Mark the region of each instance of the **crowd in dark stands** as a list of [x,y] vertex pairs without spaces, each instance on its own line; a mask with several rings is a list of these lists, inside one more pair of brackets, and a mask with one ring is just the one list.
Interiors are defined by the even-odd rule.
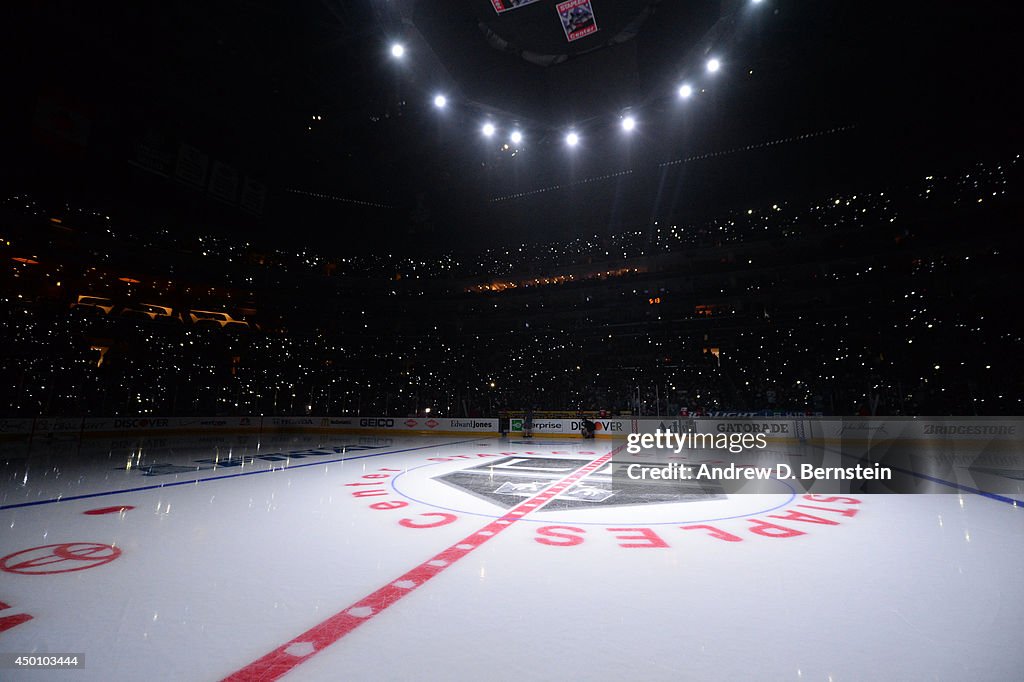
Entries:
[[1012,156],[950,173],[923,176],[910,185],[735,210],[696,225],[661,220],[613,235],[491,249],[471,256],[448,253],[417,256],[286,251],[217,235],[185,235],[159,226],[127,227],[100,210],[46,205],[24,195],[8,197],[0,207],[0,416],[67,415],[424,415],[489,415],[517,409],[605,410],[619,414],[753,413],[1018,415],[1022,408],[1022,354],[1014,216],[1020,213],[1020,160]]

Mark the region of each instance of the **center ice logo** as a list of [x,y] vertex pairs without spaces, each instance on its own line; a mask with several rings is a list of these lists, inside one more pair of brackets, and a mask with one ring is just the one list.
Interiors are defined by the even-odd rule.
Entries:
[[[489,501],[505,509],[514,507],[588,463],[591,460],[535,457],[507,457],[437,476],[436,480]],[[545,506],[545,511],[565,510],[585,508],[675,503],[726,499],[723,490],[717,483],[705,481],[684,481],[671,488],[664,486],[652,487],[647,481],[632,481],[619,477],[613,482],[614,462],[609,464],[574,484]]]
[[[453,524],[465,518],[491,518],[490,524],[477,534],[487,538],[516,521],[534,521],[533,541],[544,546],[567,548],[591,542],[610,542],[625,549],[670,548],[682,542],[768,542],[804,538],[820,529],[840,527],[860,513],[861,499],[818,494],[758,495],[728,495],[714,482],[679,481],[680,488],[650,486],[650,481],[628,482],[614,468],[629,465],[601,458],[604,466],[591,459],[572,459],[503,452],[426,457],[428,464],[474,462],[471,466],[430,477],[421,466],[405,469],[382,467],[343,485],[355,499],[365,500],[367,510],[393,516],[399,527],[425,532]],[[422,471],[426,480],[439,482],[497,506],[494,514],[458,509],[458,501],[446,496],[439,505],[407,494],[398,480]],[[585,523],[562,517],[558,513],[616,506],[615,518]],[[475,545],[469,541],[453,546],[452,551],[466,552]],[[700,501],[723,505],[720,511],[709,511]],[[642,506],[660,503],[665,507],[640,511]],[[531,520],[532,511],[553,513]],[[667,521],[661,511],[677,518]],[[697,503],[692,505],[670,504],[682,502]],[[658,517],[652,523],[650,513]]]

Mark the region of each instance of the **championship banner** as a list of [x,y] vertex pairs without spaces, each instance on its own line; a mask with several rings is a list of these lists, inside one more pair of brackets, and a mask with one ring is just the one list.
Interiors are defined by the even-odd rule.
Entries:
[[175,169],[175,178],[181,182],[201,188],[206,188],[209,162],[209,156],[197,148],[181,142],[178,148],[178,154]]
[[562,24],[567,40],[571,42],[594,33],[598,30],[591,0],[567,0],[555,6]]
[[497,13],[501,14],[501,13],[537,2],[539,0],[491,0],[493,7]]
[[238,202],[238,190],[240,183],[239,173],[232,167],[219,161],[213,161],[208,190],[210,195],[227,203],[234,204]]

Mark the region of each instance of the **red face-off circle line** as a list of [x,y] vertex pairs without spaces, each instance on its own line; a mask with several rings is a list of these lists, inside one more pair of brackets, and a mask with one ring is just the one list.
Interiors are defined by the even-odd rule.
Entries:
[[[0,559],[0,570],[7,572],[28,575],[50,575],[84,570],[111,562],[121,555],[121,550],[115,546],[96,543],[73,542],[48,545],[28,549],[13,553]],[[25,569],[52,565],[65,562],[79,562],[85,565],[57,570],[23,570]],[[28,558],[15,563],[15,558],[39,552],[41,550],[51,550],[49,553]],[[99,556],[102,551],[108,553]]]

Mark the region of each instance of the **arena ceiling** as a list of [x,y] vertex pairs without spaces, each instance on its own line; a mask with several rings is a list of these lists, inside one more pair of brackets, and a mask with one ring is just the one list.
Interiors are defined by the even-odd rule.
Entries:
[[[1012,10],[950,2],[912,2],[889,5],[791,0],[590,0],[598,31],[569,40],[552,0],[539,0],[498,13],[492,0],[312,0],[284,4],[267,0],[223,0],[208,3],[138,3],[124,7],[71,3],[25,3],[17,9],[14,70],[4,117],[6,131],[30,131],[42,101],[70,102],[90,123],[89,155],[115,169],[152,138],[183,141],[266,182],[272,197],[284,197],[283,209],[347,220],[347,209],[402,230],[410,220],[435,237],[453,224],[517,226],[539,211],[567,213],[554,219],[609,228],[676,212],[701,202],[711,205],[798,193],[819,182],[848,181],[907,163],[915,166],[962,149],[1003,145],[1008,134],[1019,141],[1019,107],[1010,93],[1018,76]],[[23,134],[12,133],[6,141],[24,167],[35,163],[34,148],[25,151]],[[627,142],[617,125],[626,111],[638,118],[637,131]],[[579,148],[567,156],[563,137],[570,127],[582,135]],[[698,87],[692,102],[681,102],[675,92],[682,81]],[[502,148],[513,127],[526,134],[521,149]],[[704,68],[710,56],[721,56],[722,72],[710,77]],[[499,132],[494,141],[480,136],[481,124],[491,121]],[[880,165],[878,155],[895,144],[904,151]],[[438,92],[449,98],[442,112],[430,103]],[[395,41],[407,49],[399,61],[388,52]],[[39,174],[54,172],[48,159]]]

